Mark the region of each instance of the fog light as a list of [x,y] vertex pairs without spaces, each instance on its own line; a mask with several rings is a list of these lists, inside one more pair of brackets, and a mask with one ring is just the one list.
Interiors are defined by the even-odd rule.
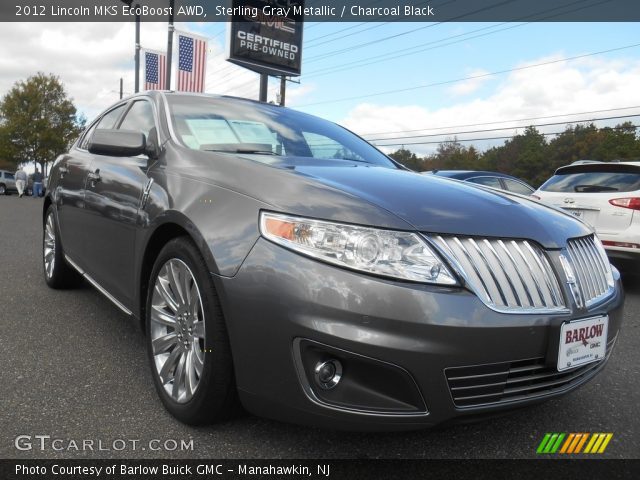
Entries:
[[314,370],[315,374],[315,380],[320,387],[327,390],[331,389],[337,386],[340,381],[342,374],[342,365],[338,360],[332,359],[331,360],[323,361],[317,363]]

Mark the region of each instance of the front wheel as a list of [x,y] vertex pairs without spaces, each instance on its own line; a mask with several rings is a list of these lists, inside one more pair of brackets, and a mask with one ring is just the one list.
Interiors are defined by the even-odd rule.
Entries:
[[231,353],[225,323],[212,279],[201,254],[188,238],[178,238],[171,241],[163,248],[155,262],[150,278],[146,309],[147,349],[154,383],[164,405],[171,414],[184,423],[195,425],[207,424],[229,418],[236,409],[237,402]]

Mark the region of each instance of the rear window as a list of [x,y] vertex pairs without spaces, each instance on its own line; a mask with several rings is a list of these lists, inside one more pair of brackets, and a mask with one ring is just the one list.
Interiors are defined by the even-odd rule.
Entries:
[[558,192],[588,193],[607,192],[627,192],[640,190],[640,173],[612,172],[581,172],[556,175],[551,178],[541,186],[541,191]]

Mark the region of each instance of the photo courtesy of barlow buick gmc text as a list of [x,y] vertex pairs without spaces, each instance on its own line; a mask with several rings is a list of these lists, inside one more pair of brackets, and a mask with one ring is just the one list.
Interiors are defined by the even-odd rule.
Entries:
[[385,479],[390,478],[636,478],[640,469],[640,77],[639,3],[622,0],[348,0],[20,0],[0,5],[0,375],[0,479],[279,478]]

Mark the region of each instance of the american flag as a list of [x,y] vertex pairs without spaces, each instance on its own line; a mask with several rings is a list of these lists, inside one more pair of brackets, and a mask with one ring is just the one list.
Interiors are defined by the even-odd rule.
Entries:
[[160,52],[144,51],[145,69],[145,90],[164,90],[166,87],[166,55]]
[[180,33],[178,36],[178,55],[177,88],[178,91],[197,92],[204,92],[205,80],[205,72],[207,52],[207,41],[203,39]]

